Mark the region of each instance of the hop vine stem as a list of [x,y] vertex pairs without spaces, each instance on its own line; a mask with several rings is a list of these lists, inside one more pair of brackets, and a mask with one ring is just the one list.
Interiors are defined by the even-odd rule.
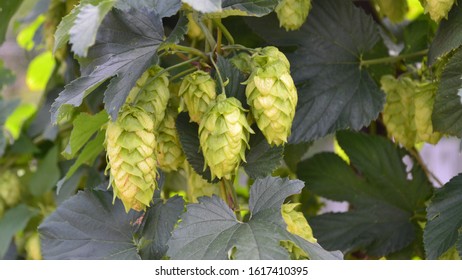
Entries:
[[400,55],[398,56],[392,56],[375,59],[366,60],[362,60],[362,57],[360,63],[360,67],[366,67],[371,65],[382,64],[388,64],[395,63],[404,59],[417,57],[426,55],[428,53],[428,49],[426,49],[421,51],[413,53]]

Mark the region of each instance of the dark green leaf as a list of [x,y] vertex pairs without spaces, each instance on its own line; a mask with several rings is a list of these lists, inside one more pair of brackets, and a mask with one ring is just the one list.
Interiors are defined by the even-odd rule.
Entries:
[[247,174],[252,178],[260,178],[265,177],[271,174],[271,172],[281,165],[284,147],[282,146],[277,146],[271,147],[260,130],[254,129],[256,132],[256,134],[251,134],[249,143],[250,147],[246,154],[246,163],[243,163],[243,166]]
[[52,214],[40,225],[39,230],[41,236],[42,252],[44,259],[141,259],[137,253],[137,246],[134,241],[134,233],[137,228],[137,221],[140,217],[140,213],[132,211],[127,214],[121,202],[117,199],[112,206],[112,193],[108,192],[91,191],[79,192],[79,193],[59,206],[56,211]]
[[159,199],[155,199],[154,203],[148,211],[147,211],[143,220],[143,227],[141,231],[142,237],[141,241],[140,255],[143,259],[160,259],[165,256],[168,247],[166,245],[171,236],[173,229],[184,209],[184,200],[179,196],[174,196],[164,203]]
[[283,47],[297,47],[293,53],[287,54],[291,64],[291,73],[297,86],[299,98],[291,135],[289,141],[293,143],[307,142],[344,128],[359,130],[377,117],[383,106],[384,96],[365,68],[360,67],[361,58],[366,52],[370,51],[379,40],[378,30],[372,18],[368,16],[360,9],[354,6],[351,1],[337,0],[315,1],[306,23],[298,31],[286,32],[280,28],[277,18],[273,15],[260,19],[249,19],[249,25],[269,43]]
[[6,252],[15,233],[25,228],[27,224],[30,219],[38,214],[38,211],[28,208],[25,204],[21,204],[13,208],[8,210],[0,220],[0,259],[2,259]]
[[3,60],[0,59],[0,93],[4,86],[12,84],[15,80],[15,76],[11,70],[4,68],[4,64]]
[[104,150],[104,146],[105,134],[102,130],[95,136],[95,138],[88,142],[85,146],[75,162],[68,171],[65,176],[65,178],[70,178],[78,168],[84,164],[92,165],[100,153]]
[[17,0],[13,1],[1,1],[0,4],[0,45],[3,44],[9,24],[10,21],[13,16],[22,4],[23,0]]
[[181,7],[181,0],[132,0],[128,1],[117,1],[116,7],[123,10],[128,10],[133,9],[144,10],[149,9],[147,10],[155,11],[161,17],[169,17],[177,13],[177,12]]
[[81,60],[82,68],[82,76],[69,84],[56,100],[52,107],[52,119],[55,123],[58,118],[60,109],[63,105],[76,107],[81,105],[83,98],[108,79],[112,79],[105,93],[104,101],[106,110],[112,119],[116,119],[118,111],[124,103],[129,92],[135,85],[137,80],[157,59],[156,50],[162,42],[164,34],[161,19],[157,14],[144,12],[140,10],[132,10],[125,12],[113,9],[104,19],[99,29],[95,45],[89,49],[88,57]]
[[[248,108],[247,104],[247,100],[245,94],[245,86],[241,83],[245,81],[245,77],[242,74],[229,60],[222,57],[223,56],[218,56],[217,62],[217,66],[224,82],[227,83],[225,87],[225,92],[227,97],[234,97],[239,100],[242,104],[244,108]],[[217,81],[217,92],[221,92],[221,88],[219,83]],[[215,78],[218,81],[219,78],[216,71],[215,73]]]
[[297,164],[299,163],[301,159],[306,153],[311,146],[313,142],[301,142],[303,143],[295,144],[286,144],[284,147],[284,160],[287,165],[292,172],[296,172],[297,168]]
[[433,125],[435,130],[441,132],[459,137],[462,137],[462,78],[462,49],[459,49],[449,61],[446,66],[442,74],[441,80],[436,94],[432,117]]
[[428,259],[437,259],[444,253],[456,244],[460,256],[462,256],[462,173],[453,178],[442,188],[436,190],[430,204],[427,209],[427,224],[424,230],[424,241],[426,254]]
[[235,259],[289,259],[288,253],[280,244],[280,240],[290,240],[305,250],[311,259],[340,259],[342,254],[327,252],[319,246],[289,233],[286,229],[286,225],[281,214],[281,205],[288,196],[299,193],[303,186],[302,181],[268,177],[264,179],[257,179],[251,189],[249,204],[251,219],[246,223],[239,222],[231,209],[220,199],[216,196],[199,198],[200,204],[188,204],[186,213],[182,215],[181,222],[174,232],[168,244],[169,248],[167,254],[173,259],[227,259],[232,254]]
[[95,115],[91,115],[86,113],[82,113],[78,116],[77,116],[73,122],[73,127],[70,138],[68,146],[64,152],[68,158],[73,158],[95,133],[99,131],[104,124],[109,120],[107,114],[104,110],[99,113]]
[[[409,54],[424,50],[429,48],[429,44],[434,35],[433,22],[429,20],[427,16],[422,16],[411,22],[404,28],[403,35],[404,48],[401,54]],[[421,59],[420,57],[416,59]]]
[[425,202],[431,194],[432,187],[421,167],[415,161],[410,171],[406,171],[406,167],[402,158],[412,159],[406,152],[387,139],[379,136],[368,136],[364,134],[351,132],[337,132],[337,139],[339,144],[349,157],[351,162],[351,167],[338,156],[332,153],[320,153],[299,164],[297,173],[301,179],[307,182],[309,190],[318,195],[337,201],[348,201],[352,210],[346,213],[324,214],[311,219],[310,223],[319,242],[326,248],[351,252],[355,250],[364,249],[369,255],[380,256],[400,250],[410,244],[415,238],[415,227],[417,223],[411,220],[412,217],[425,211]]
[[43,159],[38,162],[38,166],[36,171],[30,179],[29,184],[29,191],[35,196],[40,196],[49,191],[54,187],[60,178],[60,171],[58,165],[58,148],[59,147],[55,146],[50,149]]
[[218,180],[216,179],[212,181],[211,176],[210,169],[208,166],[204,171],[205,160],[202,151],[200,147],[200,143],[198,135],[199,126],[195,122],[190,122],[189,115],[186,113],[180,113],[176,121],[176,126],[178,131],[181,144],[186,156],[187,160],[193,169],[199,174],[206,180],[210,182],[215,182]]
[[171,33],[169,34],[167,40],[166,38],[165,43],[171,43],[176,44],[183,40],[184,39],[184,35],[187,33],[188,29],[188,20],[186,16],[182,14],[181,15],[179,19]]
[[462,5],[454,5],[449,14],[447,19],[443,19],[440,24],[436,35],[431,44],[428,56],[429,58],[429,63],[432,64],[440,57],[462,45],[462,34],[460,31],[462,28]]

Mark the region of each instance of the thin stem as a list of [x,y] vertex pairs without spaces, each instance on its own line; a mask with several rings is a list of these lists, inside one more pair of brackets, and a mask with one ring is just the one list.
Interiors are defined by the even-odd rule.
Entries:
[[194,68],[190,68],[179,73],[171,78],[170,80],[173,81],[179,78],[188,74],[197,70],[197,68],[193,67]]
[[388,64],[397,62],[404,59],[409,58],[417,57],[425,55],[428,53],[428,49],[417,52],[408,54],[407,54],[396,56],[391,56],[382,58],[366,60],[361,60],[360,65],[361,67],[366,66],[368,66],[378,64]]
[[217,54],[221,54],[222,37],[222,33],[221,29],[218,28],[217,31],[217,41],[216,50]]
[[218,67],[213,58],[213,56],[211,52],[210,55],[210,59],[214,67],[219,78],[219,80],[222,92],[220,93],[225,94],[225,88],[224,83],[222,77],[222,76]]
[[215,19],[213,20],[214,24],[218,27],[218,30],[222,30],[221,31],[227,40],[229,45],[234,45],[234,39],[228,29],[222,24],[221,20],[217,19]]
[[195,48],[190,47],[181,45],[177,45],[173,44],[169,46],[169,49],[174,50],[185,51],[183,52],[189,53],[194,55],[199,56],[204,59],[208,59],[207,58],[206,54],[199,50]]
[[428,168],[426,164],[424,162],[418,151],[414,148],[411,150],[410,151],[411,155],[416,159],[418,163],[422,168],[426,174],[428,178],[433,178],[436,183],[441,187],[444,185]]
[[249,48],[246,47],[238,44],[234,44],[230,45],[224,46],[222,48],[223,50],[227,50],[229,49],[233,50],[237,49],[238,50],[242,50],[247,51],[251,53],[255,53],[256,51],[255,49]]
[[206,46],[206,52],[208,51],[207,49],[214,48],[216,45],[217,44],[209,28],[209,27],[206,26],[202,20],[197,19],[196,21],[204,34],[206,41],[207,42],[205,48]]
[[228,205],[232,210],[236,212],[236,216],[238,220],[241,220],[241,216],[239,211],[236,211],[236,209],[240,209],[238,202],[237,195],[233,184],[234,180],[234,176],[229,180],[227,180],[223,178],[221,182],[225,190],[225,195],[226,201]]

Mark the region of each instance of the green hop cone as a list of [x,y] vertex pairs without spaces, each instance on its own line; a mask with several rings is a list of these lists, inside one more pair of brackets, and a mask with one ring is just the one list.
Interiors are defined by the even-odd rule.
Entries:
[[0,200],[3,200],[4,204],[4,208],[8,207],[12,207],[16,205],[19,201],[21,197],[21,184],[16,174],[10,170],[2,171],[3,174],[0,175]]
[[27,257],[25,258],[28,260],[42,260],[41,247],[40,237],[38,232],[35,232],[29,236],[26,241],[24,246],[25,248]]
[[227,99],[224,94],[220,94],[217,98],[215,103],[210,106],[199,126],[199,133],[200,143],[204,156],[206,166],[210,167],[212,178],[216,177],[230,179],[233,174],[238,168],[241,160],[245,161],[245,151],[248,146],[249,137],[249,133],[254,133],[248,123],[240,101],[232,97]]
[[168,76],[167,72],[160,74],[158,77],[151,81],[150,80],[160,73],[163,69],[156,65],[143,73],[141,77],[137,80],[136,85],[130,92],[126,100],[127,105],[128,104],[137,106],[143,109],[146,113],[151,114],[154,124],[154,129],[157,129],[164,118],[170,95]]
[[186,169],[188,178],[187,179],[188,186],[187,193],[190,202],[194,203],[198,202],[197,198],[204,196],[211,196],[214,194],[219,195],[220,191],[218,184],[212,184],[203,179],[200,175],[196,173],[190,165],[186,163]]
[[122,107],[115,122],[109,122],[106,132],[106,147],[108,159],[108,166],[115,197],[121,199],[127,212],[131,209],[138,211],[145,210],[150,203],[157,185],[156,149],[156,139],[155,132],[164,117],[169,98],[168,79],[166,74],[162,74],[153,80],[148,82],[161,71],[161,67],[155,66],[144,73],[138,80],[134,88],[130,92],[126,102]]
[[388,75],[381,78],[382,89],[386,94],[386,101],[383,112],[383,121],[390,136],[407,148],[412,148],[417,143],[424,141],[434,144],[440,139],[441,135],[433,131],[431,119],[435,94],[435,87],[431,84],[418,82],[406,77],[397,79],[392,76]]
[[175,119],[176,121],[177,112],[174,108],[168,107],[165,117],[162,121],[159,127],[157,134],[157,161],[160,168],[166,172],[175,171],[183,164],[185,157],[184,153],[181,146],[178,133],[176,128]]
[[180,87],[179,91],[179,95],[182,99],[180,106],[181,110],[187,110],[189,114],[191,120],[197,123],[200,123],[203,115],[207,110],[209,105],[216,97],[216,83],[209,73],[199,70],[186,76],[183,80]]
[[281,0],[275,9],[281,27],[284,27],[287,31],[292,30],[297,30],[302,26],[306,19],[311,8],[311,0]]
[[264,135],[270,145],[281,145],[287,142],[287,139],[290,134],[293,120],[298,99],[296,87],[290,74],[290,64],[284,54],[274,47],[266,47],[258,54],[253,57],[254,69],[246,83],[246,91],[247,101],[251,108],[252,114],[258,126]]

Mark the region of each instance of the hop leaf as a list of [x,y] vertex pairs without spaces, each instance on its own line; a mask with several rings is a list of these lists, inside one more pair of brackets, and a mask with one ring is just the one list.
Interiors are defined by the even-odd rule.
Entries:
[[282,0],[278,5],[275,10],[281,27],[284,27],[287,31],[292,30],[296,30],[300,28],[305,21],[311,8],[311,0]]
[[251,111],[255,119],[258,126],[263,133],[269,144],[281,145],[286,142],[291,130],[293,120],[298,99],[297,91],[290,73],[290,65],[284,54],[274,47],[266,47],[258,54],[253,57],[254,69],[247,82],[246,90],[247,102],[251,107]]
[[157,161],[160,168],[166,172],[175,171],[183,164],[185,157],[179,139],[178,133],[176,127],[175,121],[178,113],[173,107],[169,107],[166,112],[165,118],[162,121],[159,127],[157,135]]
[[245,160],[245,150],[248,145],[249,137],[249,133],[254,133],[250,127],[245,116],[241,103],[235,97],[228,98],[223,94],[217,97],[216,102],[210,105],[209,109],[205,114],[199,126],[199,133],[200,143],[204,156],[206,166],[210,167],[212,178],[216,177],[230,179],[232,175],[238,168],[241,160]]
[[386,103],[383,112],[383,120],[390,135],[397,141],[407,148],[412,148],[417,142],[426,141],[434,144],[441,138],[440,134],[433,132],[433,128],[431,118],[435,94],[435,88],[430,84],[425,84],[419,83],[408,78],[395,79],[395,78],[389,75],[381,77],[382,88],[386,94]]
[[455,0],[420,0],[425,9],[425,13],[429,13],[431,19],[437,22],[444,18],[447,18],[448,14],[452,7],[455,2]]
[[187,192],[189,200],[194,203],[198,202],[197,198],[204,196],[208,196],[210,197],[214,194],[219,195],[220,190],[217,184],[213,184],[209,183],[205,180],[198,174],[194,170],[190,165],[186,163],[186,165],[188,188]]
[[5,204],[1,198],[0,200],[0,219],[2,218],[5,210]]
[[207,73],[200,70],[190,74],[184,78],[181,84],[179,91],[179,96],[182,97],[182,102],[180,106],[182,110],[187,110],[189,113],[190,119],[196,123],[200,123],[203,115],[207,110],[209,105],[216,97],[216,84],[212,77]]
[[141,77],[137,80],[136,85],[130,92],[127,98],[126,103],[138,106],[147,113],[152,115],[154,125],[154,129],[157,129],[164,118],[170,96],[168,74],[166,73],[160,73],[163,69],[156,65],[143,73]]
[[130,92],[126,103],[122,107],[115,122],[109,122],[106,132],[106,147],[108,158],[108,168],[110,168],[111,181],[115,196],[121,199],[127,212],[131,209],[138,211],[145,210],[150,203],[157,185],[156,151],[155,153],[156,142],[155,131],[164,117],[169,95],[167,74],[159,74],[161,67],[155,66],[144,73],[138,80],[135,87]]
[[3,200],[3,208],[15,206],[19,202],[21,195],[21,184],[17,175],[10,170],[6,170],[0,176],[0,201]]

